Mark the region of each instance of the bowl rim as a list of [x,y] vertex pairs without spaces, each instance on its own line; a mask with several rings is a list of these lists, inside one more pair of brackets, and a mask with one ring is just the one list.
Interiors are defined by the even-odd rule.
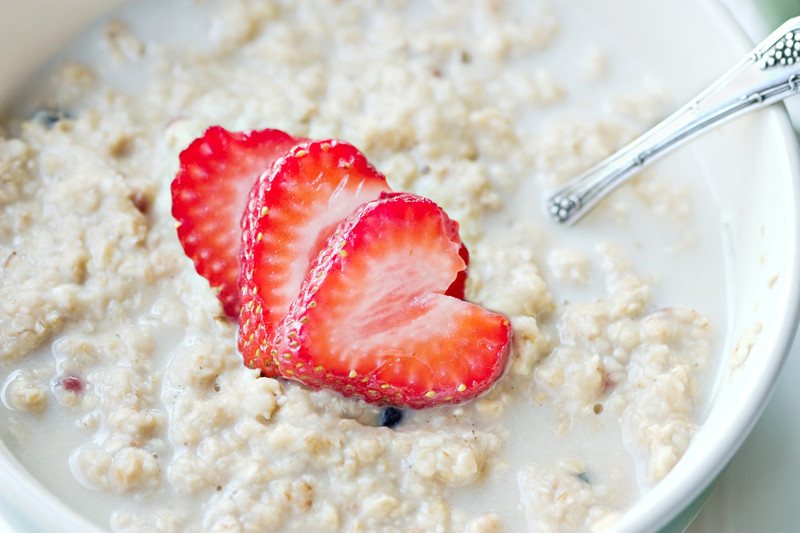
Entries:
[[[784,297],[791,314],[784,314],[769,353],[769,362],[753,390],[745,409],[723,426],[715,445],[704,453],[703,467],[683,476],[675,487],[665,497],[646,505],[642,505],[647,500],[641,499],[628,509],[611,529],[615,533],[625,533],[629,531],[682,530],[688,523],[679,524],[675,521],[689,517],[678,516],[703,494],[728,464],[754,427],[770,398],[781,370],[791,349],[800,316],[800,247],[794,241],[791,262],[789,290]],[[0,531],[6,519],[8,524],[21,530],[44,533],[61,529],[78,530],[93,533],[103,531],[97,525],[61,501],[18,463],[0,439],[0,465],[6,466],[4,479],[0,484]],[[776,132],[783,142],[781,146],[788,165],[788,175],[779,178],[791,180],[793,210],[791,227],[797,240],[800,236],[800,148],[797,137],[784,106],[780,105],[763,111],[774,119]],[[713,0],[700,5],[716,28],[723,31],[726,39],[744,50],[749,50],[753,45],[732,15],[718,0]],[[91,20],[101,17],[108,9],[98,9]]]

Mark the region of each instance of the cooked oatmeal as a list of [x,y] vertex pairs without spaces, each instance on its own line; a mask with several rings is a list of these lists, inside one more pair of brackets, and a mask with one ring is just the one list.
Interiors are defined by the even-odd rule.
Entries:
[[[726,324],[709,321],[675,283],[693,268],[680,257],[717,237],[692,221],[692,196],[701,192],[655,173],[642,177],[601,208],[589,237],[569,236],[543,219],[538,206],[545,190],[590,166],[647,127],[670,107],[665,89],[651,79],[638,79],[636,92],[604,86],[614,73],[614,56],[599,46],[580,44],[575,62],[559,68],[558,58],[575,16],[544,3],[478,0],[466,11],[462,2],[286,1],[189,3],[207,38],[178,46],[157,32],[138,31],[145,8],[115,17],[85,38],[101,47],[94,64],[68,59],[57,65],[33,101],[51,117],[9,121],[0,144],[0,371],[4,409],[0,436],[35,474],[45,479],[40,462],[70,471],[67,478],[42,482],[93,520],[115,531],[263,531],[514,531],[526,524],[533,531],[604,529],[676,465],[701,422],[716,343]],[[169,187],[182,149],[212,123],[234,130],[276,127],[301,137],[345,139],[362,149],[393,187],[433,198],[458,222],[471,254],[467,298],[509,317],[515,334],[506,375],[487,393],[471,403],[406,413],[397,429],[379,427],[377,407],[266,377],[244,367],[235,348],[236,328],[179,246],[171,213]],[[572,78],[596,85],[602,107],[570,92]],[[629,228],[634,216],[645,218],[644,241],[634,243]],[[47,446],[49,432],[63,432],[63,444]],[[698,276],[722,276],[721,263]],[[650,265],[636,252],[660,258]]]

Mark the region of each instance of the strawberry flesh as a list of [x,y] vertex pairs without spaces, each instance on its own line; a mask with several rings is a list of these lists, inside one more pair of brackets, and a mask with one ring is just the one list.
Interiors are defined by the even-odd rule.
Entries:
[[512,333],[507,318],[445,294],[466,264],[460,254],[462,246],[457,234],[458,227],[433,201],[411,194],[394,192],[361,206],[330,236],[308,272],[297,297],[273,336],[273,353],[281,374],[315,388],[331,388],[346,396],[356,395],[372,403],[423,408],[438,404],[462,402],[485,391],[503,372]]
[[260,368],[266,376],[278,375],[269,341],[273,328],[286,314],[292,301],[296,298],[309,267],[336,226],[361,204],[374,199],[389,189],[385,179],[367,160],[363,154],[350,144],[334,140],[305,142],[294,148],[289,155],[277,163],[271,176],[263,175],[253,189],[243,223],[241,257],[242,267],[240,285],[245,305],[240,317],[239,346],[247,365]]
[[230,132],[219,126],[214,126],[207,129],[203,135],[191,143],[180,155],[180,168],[171,185],[172,199],[172,213],[178,224],[177,233],[186,255],[194,262],[196,271],[216,289],[226,314],[234,319],[238,316],[240,305],[238,282],[240,266],[239,259],[242,215],[248,201],[248,195],[259,176],[269,172],[275,160],[287,153],[289,149],[303,140],[274,129],[246,132]]

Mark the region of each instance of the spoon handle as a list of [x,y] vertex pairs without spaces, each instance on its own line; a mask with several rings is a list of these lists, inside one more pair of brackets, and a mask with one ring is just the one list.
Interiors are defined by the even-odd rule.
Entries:
[[783,24],[709,87],[659,124],[605,160],[572,180],[547,200],[548,211],[553,220],[562,224],[573,224],[582,218],[603,198],[633,175],[663,155],[692,138],[730,119],[750,111],[768,106],[800,92],[800,16]]

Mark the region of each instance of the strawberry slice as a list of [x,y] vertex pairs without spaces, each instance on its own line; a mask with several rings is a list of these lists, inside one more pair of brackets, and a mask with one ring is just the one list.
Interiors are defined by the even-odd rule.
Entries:
[[499,377],[505,364],[511,338],[510,322],[503,316],[444,294],[466,265],[459,253],[461,246],[456,225],[433,201],[406,193],[394,193],[361,206],[333,232],[310,269],[287,316],[277,327],[273,341],[281,374],[315,388],[332,388],[345,396],[357,395],[369,402],[421,408],[464,401],[483,392]]
[[219,290],[218,295],[227,316],[238,317],[240,300],[238,288],[241,223],[249,192],[260,175],[270,170],[274,161],[288,152],[290,148],[303,141],[279,130],[271,129],[248,132],[230,132],[219,126],[214,126],[207,129],[203,135],[191,143],[180,155],[180,168],[171,186],[172,198],[172,213],[178,224],[177,232],[185,253],[194,263],[196,271],[208,280],[212,287]]
[[269,355],[273,351],[268,341],[274,325],[284,318],[292,301],[296,298],[309,267],[336,226],[362,203],[375,199],[389,188],[383,175],[370,164],[362,153],[350,144],[334,140],[306,142],[295,147],[287,157],[276,164],[271,176],[263,175],[253,189],[243,223],[241,255],[242,265],[240,284],[243,300],[249,299],[240,316],[239,346],[246,364],[254,369],[257,365],[266,376],[277,376],[277,368]]

